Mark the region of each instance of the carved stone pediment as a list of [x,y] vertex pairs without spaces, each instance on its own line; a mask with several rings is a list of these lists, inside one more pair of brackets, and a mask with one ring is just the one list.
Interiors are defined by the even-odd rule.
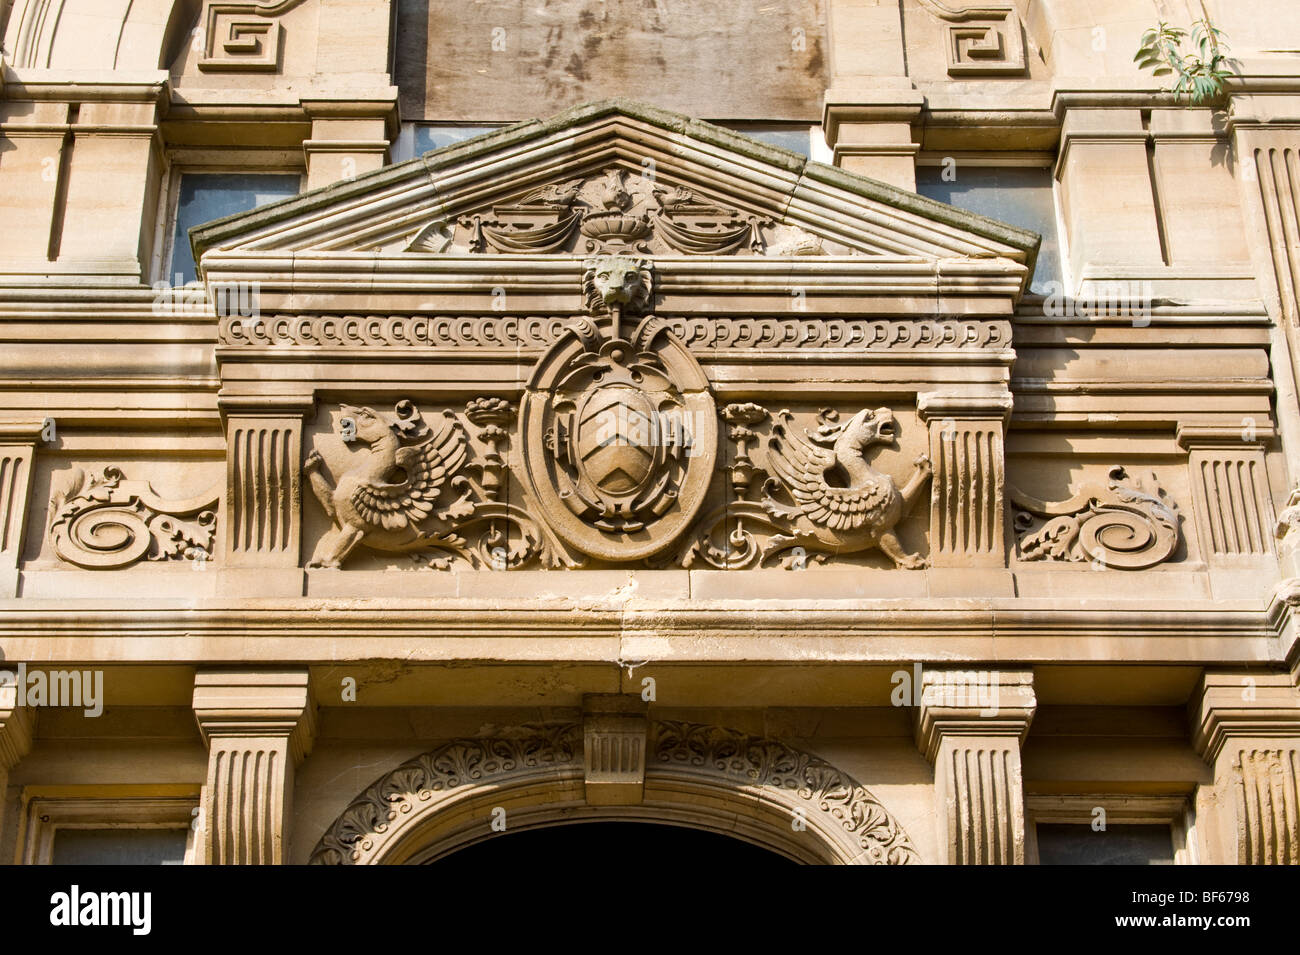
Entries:
[[859,256],[900,263],[960,261],[1004,275],[1010,270],[1023,288],[1037,248],[1038,236],[805,158],[706,123],[639,104],[618,101],[586,105],[547,120],[517,124],[336,185],[195,230],[193,248],[210,283],[235,260],[247,264],[250,254],[311,253],[327,257],[365,253],[384,259],[394,255],[415,269],[411,256],[565,256],[618,253],[675,257],[805,258]]

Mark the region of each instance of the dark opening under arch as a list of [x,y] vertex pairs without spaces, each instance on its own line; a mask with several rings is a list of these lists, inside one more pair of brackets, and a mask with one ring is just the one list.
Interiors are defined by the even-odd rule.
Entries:
[[794,860],[765,848],[725,834],[687,827],[640,821],[602,821],[596,820],[502,832],[442,856],[426,864],[453,866],[462,873],[465,869],[491,869],[496,872],[507,871],[533,860],[540,866],[553,864],[556,859],[596,859],[622,856],[651,866],[698,862],[729,867],[744,866],[747,870],[757,867],[781,867],[799,865]]

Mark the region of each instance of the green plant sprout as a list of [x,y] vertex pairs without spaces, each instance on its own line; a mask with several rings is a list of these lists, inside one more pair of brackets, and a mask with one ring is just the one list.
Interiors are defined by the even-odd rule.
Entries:
[[1162,22],[1142,35],[1140,48],[1134,58],[1141,69],[1151,69],[1154,76],[1177,75],[1177,79],[1170,91],[1178,101],[1185,93],[1193,106],[1218,100],[1224,92],[1226,81],[1232,74],[1227,65],[1225,51],[1229,48],[1224,34],[1212,24],[1202,4],[1204,16],[1193,24],[1190,37],[1195,52],[1184,55],[1181,50],[1182,42],[1188,38],[1188,31]]

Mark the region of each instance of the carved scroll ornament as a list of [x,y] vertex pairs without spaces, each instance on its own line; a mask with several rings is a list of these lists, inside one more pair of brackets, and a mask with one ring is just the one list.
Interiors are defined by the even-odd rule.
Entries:
[[[869,864],[912,864],[920,860],[904,829],[866,788],[826,761],[770,738],[756,737],[718,726],[667,721],[650,723],[646,779],[683,779],[740,794],[746,800],[759,797],[806,812],[811,829],[815,820],[835,835],[836,851],[852,861]],[[553,784],[567,777],[583,778],[583,735],[581,723],[528,724],[500,737],[456,739],[402,764],[369,786],[332,824],[315,847],[309,862],[315,865],[350,865],[371,861],[421,825],[449,798],[475,785],[499,791],[513,784],[528,785],[540,777]]]
[[1106,484],[1088,483],[1067,501],[1048,503],[1013,489],[1009,495],[1020,511],[1015,518],[1016,529],[1023,533],[1017,545],[1022,560],[1093,561],[1103,566],[1124,569],[1145,569],[1169,559],[1177,548],[1180,537],[1177,507],[1152,474],[1148,483],[1130,477],[1122,466],[1111,467]]
[[276,72],[279,68],[282,28],[276,18],[299,5],[304,0],[205,0],[202,16],[203,30],[203,53],[197,65],[203,72]]
[[1017,9],[1011,3],[979,5],[955,9],[937,0],[921,0],[921,5],[945,24],[948,73],[957,78],[970,75],[1021,75],[1026,71],[1025,48],[1023,30]]
[[[219,327],[219,343],[225,347],[291,346],[313,348],[436,348],[512,350],[539,353],[551,344],[572,318],[568,316],[463,315],[457,316],[395,315],[279,315],[250,319],[237,316],[222,317]],[[864,350],[906,352],[918,351],[1002,349],[1010,346],[1010,325],[1005,320],[895,320],[862,318],[742,316],[694,316],[660,315],[675,335],[694,351]],[[591,291],[584,281],[584,295],[590,297]]]
[[88,569],[122,568],[141,560],[160,561],[186,559],[203,561],[211,558],[219,494],[211,493],[185,500],[171,501],[160,498],[146,481],[126,480],[121,469],[111,465],[90,476],[75,468],[52,501],[49,538],[56,554],[63,560]]

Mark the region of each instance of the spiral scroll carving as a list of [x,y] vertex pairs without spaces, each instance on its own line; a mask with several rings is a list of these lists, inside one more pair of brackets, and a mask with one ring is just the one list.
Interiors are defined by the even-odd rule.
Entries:
[[1047,503],[1012,489],[1011,500],[1021,509],[1015,519],[1016,530],[1025,532],[1019,541],[1020,558],[1027,561],[1093,561],[1103,566],[1129,570],[1149,568],[1172,557],[1181,539],[1176,505],[1152,475],[1149,482],[1131,479],[1123,467],[1111,467],[1106,484],[1087,484],[1066,502]]
[[177,502],[160,499],[147,482],[126,480],[119,468],[110,465],[98,473],[88,476],[78,468],[71,472],[65,493],[55,493],[49,535],[54,551],[63,560],[87,569],[108,569],[124,567],[141,560],[160,561],[186,559],[204,561],[211,559],[218,501],[216,492]]

